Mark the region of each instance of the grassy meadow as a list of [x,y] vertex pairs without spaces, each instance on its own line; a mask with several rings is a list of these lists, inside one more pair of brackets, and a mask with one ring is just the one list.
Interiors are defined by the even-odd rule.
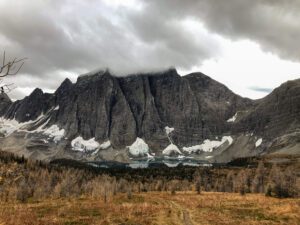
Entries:
[[237,193],[227,193],[205,192],[198,194],[194,192],[177,192],[173,195],[168,192],[149,192],[145,193],[135,193],[129,198],[127,194],[118,194],[111,196],[105,200],[101,198],[98,199],[89,197],[50,199],[44,200],[40,202],[16,203],[9,203],[1,204],[0,209],[0,224],[18,224],[22,225],[53,224],[73,225],[98,224],[122,224],[126,225],[147,224],[159,224],[163,225],[172,224],[183,224],[187,225],[196,224],[237,224],[241,225],[258,224],[280,224],[295,225],[300,224],[300,199],[295,198],[277,199],[279,198],[266,197],[262,194],[247,194],[243,196]]

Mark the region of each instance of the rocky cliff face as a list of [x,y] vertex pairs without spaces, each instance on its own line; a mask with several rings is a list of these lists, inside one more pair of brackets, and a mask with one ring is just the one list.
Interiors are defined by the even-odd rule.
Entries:
[[36,119],[39,116],[47,112],[53,104],[53,95],[45,93],[44,94],[42,90],[38,88],[37,87],[27,98],[26,96],[23,100],[14,102],[7,110],[4,114],[6,119],[15,119],[20,122],[24,122]]
[[4,115],[6,111],[12,103],[12,102],[8,96],[6,95],[8,94],[2,93],[0,95],[0,115]]
[[[297,132],[299,128],[300,108],[299,104],[300,100],[299,80],[288,82],[277,89],[271,94],[262,100],[256,101],[240,97],[221,84],[201,73],[195,73],[180,77],[175,69],[170,69],[159,73],[137,74],[119,78],[114,76],[108,71],[103,71],[79,77],[75,85],[67,78],[54,94],[43,93],[40,89],[34,90],[32,94],[20,101],[12,102],[5,96],[1,96],[0,109],[0,115],[4,119],[2,123],[2,131],[6,131],[4,127],[14,119],[19,124],[6,133],[6,137],[0,140],[3,148],[20,136],[26,141],[18,151],[22,152],[36,146],[36,151],[29,156],[42,154],[38,149],[43,139],[43,149],[48,149],[43,154],[43,158],[56,157],[68,157],[86,159],[116,159],[111,155],[119,155],[118,160],[128,160],[128,156],[138,156],[137,152],[150,153],[163,154],[163,152],[173,153],[194,154],[198,157],[223,160],[237,155],[238,149],[242,147],[239,140],[243,136],[248,137],[243,145],[246,150],[245,155],[258,154],[266,150],[271,144],[273,140],[285,134]],[[261,147],[257,146],[258,138],[267,140]],[[260,151],[251,151],[259,147]]]
[[288,81],[277,88],[270,94],[263,99],[258,101],[255,107],[249,109],[247,113],[243,116],[239,123],[237,127],[241,130],[250,130],[256,133],[271,139],[277,136],[284,135],[284,134],[294,132],[300,129],[299,125],[300,123],[300,79],[292,81]]

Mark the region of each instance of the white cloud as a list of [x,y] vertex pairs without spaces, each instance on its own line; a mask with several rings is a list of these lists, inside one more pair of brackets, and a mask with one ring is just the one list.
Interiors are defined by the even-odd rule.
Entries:
[[108,68],[120,74],[162,69],[172,66],[176,67],[182,74],[194,71],[200,71],[223,83],[240,95],[255,98],[261,97],[270,89],[289,79],[299,78],[300,70],[300,56],[296,46],[300,36],[297,22],[300,17],[299,10],[299,1],[293,0],[287,2],[283,1],[235,0],[222,1],[212,0],[166,0],[162,1],[124,0],[72,0],[48,1],[34,0],[30,1],[16,0],[1,0],[0,8],[0,49],[5,49],[10,56],[29,57],[19,76],[10,80],[15,83],[18,88],[10,96],[15,99],[21,98],[36,87],[53,92],[67,76],[74,82],[77,75],[99,68]]
[[222,53],[221,55],[212,59],[205,60],[202,65],[193,67],[192,71],[200,71],[210,76],[220,82],[228,86],[231,90],[245,97],[249,97],[255,99],[263,97],[267,94],[261,91],[256,91],[250,87],[255,87],[263,89],[274,89],[282,83],[288,80],[296,79],[300,77],[300,63],[281,59],[277,56],[271,53],[264,52],[257,43],[248,40],[238,41],[231,41],[220,37]]
[[143,6],[144,5],[140,2],[136,0],[103,0],[104,3],[109,6],[115,8],[120,7],[124,7],[137,10],[141,10]]

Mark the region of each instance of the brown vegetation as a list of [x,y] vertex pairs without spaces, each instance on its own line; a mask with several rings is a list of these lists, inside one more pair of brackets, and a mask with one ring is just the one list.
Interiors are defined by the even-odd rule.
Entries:
[[168,192],[149,192],[145,193],[134,193],[129,200],[126,193],[108,197],[107,202],[102,199],[97,199],[89,197],[47,199],[40,202],[20,203],[9,203],[1,204],[0,209],[0,224],[28,225],[49,224],[116,224],[160,224],[164,225],[169,224],[219,224],[238,224],[243,225],[254,224],[277,224],[296,225],[300,223],[300,200],[293,198],[282,199],[266,197],[261,194],[250,194],[243,196],[237,193],[227,193],[203,192],[199,195],[194,192],[177,192],[176,195],[172,195]]
[[201,168],[195,169],[191,179],[184,179],[160,177],[152,177],[148,179],[141,177],[131,177],[130,174],[126,174],[126,179],[103,174],[92,173],[88,170],[54,166],[24,159],[5,152],[1,152],[0,157],[0,199],[5,202],[20,201],[18,202],[37,201],[52,198],[90,196],[94,198],[102,198],[106,201],[108,197],[120,193],[127,193],[129,200],[135,192],[162,191],[169,191],[174,195],[179,191],[196,191],[199,195],[201,190],[215,192],[235,192],[243,195],[247,193],[264,193],[269,196],[278,197],[297,197],[299,194],[299,171],[293,166],[281,168],[275,164],[271,167],[265,167],[261,161],[256,168],[225,168],[221,169],[207,168]]
[[[289,199],[299,196],[299,169],[293,165],[281,167],[275,164],[266,166],[262,161],[257,167],[245,168],[230,167],[218,168],[193,168],[193,170],[178,170],[183,173],[194,171],[192,175],[185,179],[184,173],[178,176],[152,176],[146,179],[140,176],[131,176],[130,171],[125,174],[126,179],[105,174],[94,173],[87,169],[76,169],[69,167],[56,166],[28,160],[0,151],[0,224],[36,224],[63,224],[200,224],[201,220],[205,224],[228,224],[237,223],[246,224],[252,220],[251,224],[275,224],[279,223],[288,224],[299,224],[300,204],[299,199]],[[285,200],[281,200],[271,197],[290,198]]]

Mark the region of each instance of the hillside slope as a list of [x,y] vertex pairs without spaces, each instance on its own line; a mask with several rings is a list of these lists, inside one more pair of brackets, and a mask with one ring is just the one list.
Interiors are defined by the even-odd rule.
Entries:
[[277,88],[269,95],[263,99],[255,101],[236,95],[225,86],[201,73],[194,73],[181,77],[174,68],[162,72],[130,75],[126,77],[116,77],[107,70],[94,73],[79,77],[75,84],[66,78],[54,94],[43,93],[40,89],[34,90],[32,94],[22,100],[13,103],[8,101],[0,106],[0,115],[2,119],[0,130],[6,136],[0,140],[2,149],[17,152],[33,158],[49,159],[62,157],[89,160],[107,160],[128,161],[130,157],[136,157],[156,155],[174,155],[183,154],[211,161],[227,161],[235,157],[247,156],[276,151],[299,153],[300,105],[300,80],[290,81]]

